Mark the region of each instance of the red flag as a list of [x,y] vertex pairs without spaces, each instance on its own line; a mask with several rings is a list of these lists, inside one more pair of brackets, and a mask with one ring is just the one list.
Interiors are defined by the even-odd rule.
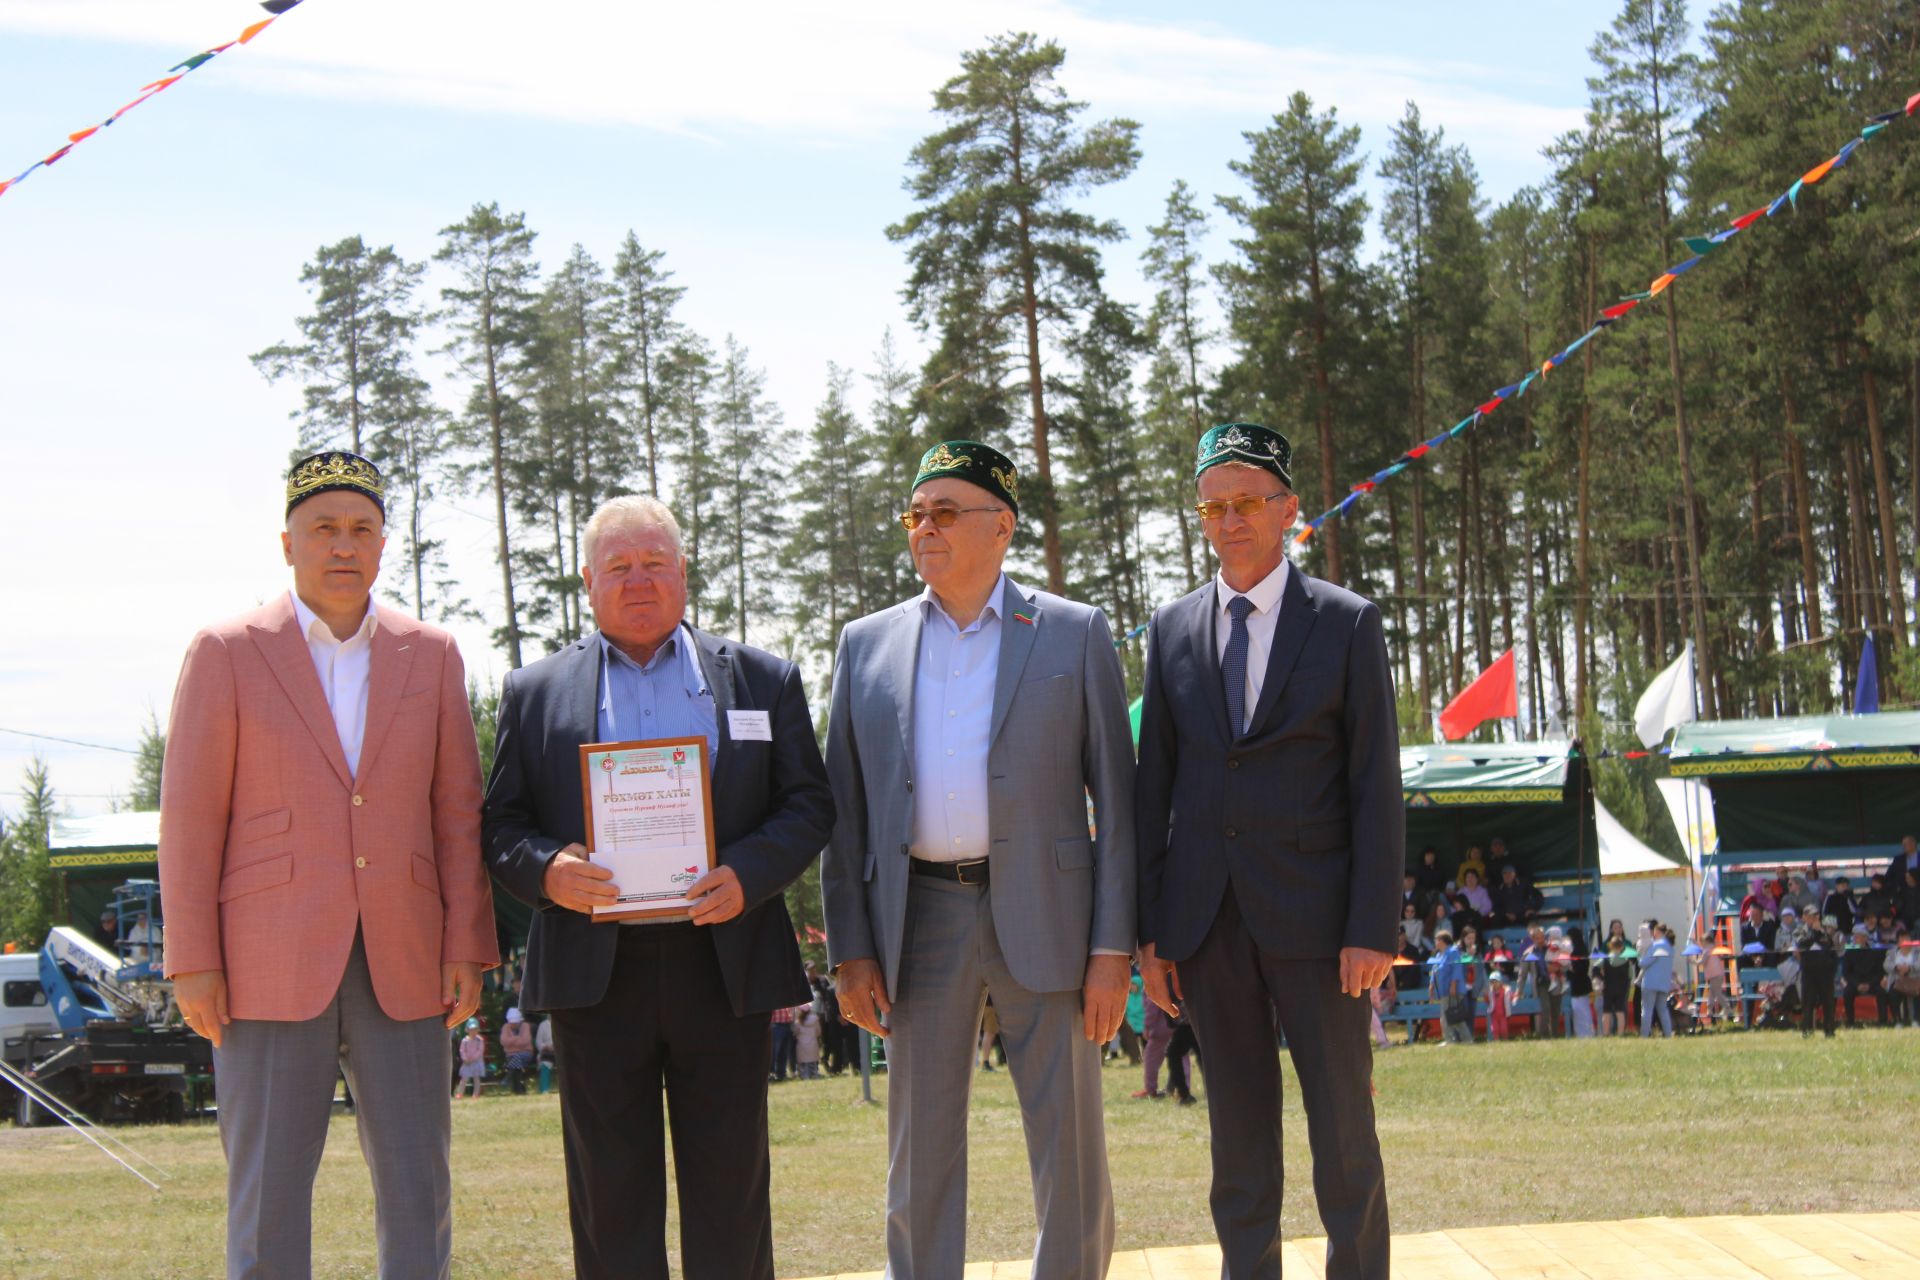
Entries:
[[1517,716],[1517,678],[1513,651],[1509,649],[1442,710],[1438,724],[1443,737],[1450,741],[1463,738],[1485,720]]

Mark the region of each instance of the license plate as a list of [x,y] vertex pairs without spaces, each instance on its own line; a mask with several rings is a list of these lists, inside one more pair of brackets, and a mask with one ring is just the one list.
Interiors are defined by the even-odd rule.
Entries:
[[177,1063],[150,1063],[145,1065],[145,1075],[185,1075],[185,1065]]

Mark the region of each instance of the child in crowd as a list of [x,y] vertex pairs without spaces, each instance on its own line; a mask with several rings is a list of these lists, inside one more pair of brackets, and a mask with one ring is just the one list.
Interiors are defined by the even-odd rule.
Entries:
[[821,1053],[821,1020],[811,1004],[796,1008],[793,1026],[797,1060],[800,1078],[805,1081],[819,1078]]
[[468,1097],[477,1099],[484,1087],[486,1042],[481,1032],[480,1021],[476,1018],[466,1023],[466,1032],[459,1045],[460,1066],[453,1096],[457,1100],[461,1099],[463,1086],[470,1086]]

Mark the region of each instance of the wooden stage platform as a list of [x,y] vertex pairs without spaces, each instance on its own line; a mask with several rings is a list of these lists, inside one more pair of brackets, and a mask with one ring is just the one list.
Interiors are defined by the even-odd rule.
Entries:
[[[1677,1219],[1665,1217],[1611,1222],[1472,1228],[1394,1237],[1393,1276],[1407,1280],[1755,1280],[1917,1280],[1920,1276],[1920,1212]],[[1107,1280],[1218,1280],[1220,1255],[1214,1245],[1157,1248],[1115,1255]],[[1288,1241],[1283,1256],[1284,1276],[1324,1280],[1322,1240]],[[1028,1262],[981,1262],[966,1267],[966,1280],[1027,1280]],[[878,1271],[846,1274],[818,1280],[881,1280]]]

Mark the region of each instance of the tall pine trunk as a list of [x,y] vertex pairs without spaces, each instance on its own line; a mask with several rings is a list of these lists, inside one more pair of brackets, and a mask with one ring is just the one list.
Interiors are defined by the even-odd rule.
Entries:
[[1901,561],[1895,527],[1896,517],[1879,392],[1866,345],[1861,342],[1859,352],[1862,363],[1861,369],[1880,537],[1880,562],[1884,569],[1888,620],[1896,648],[1905,648],[1908,642],[1905,620],[1905,603],[1900,570]]
[[[1050,592],[1060,596],[1066,593],[1063,552],[1058,526],[1057,500],[1053,487],[1038,322],[1037,278],[1038,266],[1033,244],[1029,209],[1023,204],[1018,211],[1018,267],[1025,338],[1032,437],[1039,491],[1043,554]],[[1025,183],[1022,125],[1016,113],[1010,142],[1015,184]]]
[[[1588,712],[1590,691],[1588,662],[1592,589],[1590,545],[1590,515],[1593,395],[1592,391],[1593,353],[1589,343],[1582,352],[1583,384],[1578,428],[1574,621],[1575,643],[1575,705],[1573,715],[1576,722]],[[1591,235],[1586,237],[1587,249],[1586,298],[1584,314],[1596,314],[1598,247]]]
[[505,468],[505,428],[498,374],[498,349],[493,326],[492,297],[482,300],[491,474],[494,493],[497,531],[497,553],[502,575],[503,600],[506,617],[505,631],[510,669],[522,667],[521,635],[514,592]]

